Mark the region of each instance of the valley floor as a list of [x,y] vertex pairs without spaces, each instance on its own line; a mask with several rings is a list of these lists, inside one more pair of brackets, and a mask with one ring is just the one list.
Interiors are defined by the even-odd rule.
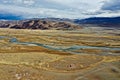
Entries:
[[109,29],[90,27],[92,28],[86,28],[79,30],[68,31],[56,30],[27,30],[5,29],[1,28],[0,31],[0,80],[119,80],[120,78],[120,30],[116,29]]

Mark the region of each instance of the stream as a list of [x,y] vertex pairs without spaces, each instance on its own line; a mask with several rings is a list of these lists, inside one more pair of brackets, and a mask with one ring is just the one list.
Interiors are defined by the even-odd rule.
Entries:
[[39,43],[29,42],[21,42],[16,38],[12,38],[5,36],[0,36],[0,39],[8,38],[9,40],[9,42],[17,44],[25,45],[29,45],[27,46],[31,45],[32,47],[32,45],[39,46],[49,49],[53,50],[66,51],[70,52],[71,51],[82,49],[96,49],[109,50],[120,50],[120,48],[116,47],[112,48],[113,47],[108,47],[94,46],[85,46],[75,45],[68,47],[57,47],[43,44]]

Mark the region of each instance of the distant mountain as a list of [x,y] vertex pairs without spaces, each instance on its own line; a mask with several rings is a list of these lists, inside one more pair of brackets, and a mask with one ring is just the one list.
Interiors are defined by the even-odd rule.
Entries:
[[74,22],[74,19],[62,18],[41,18],[42,20],[53,21],[66,22]]
[[0,28],[7,28],[22,29],[36,29],[47,30],[51,29],[60,30],[69,30],[80,29],[83,28],[79,25],[72,23],[68,21],[65,21],[59,20],[60,21],[56,20],[52,20],[48,19],[50,20],[44,19],[31,19],[29,20],[22,20],[8,21],[0,21]]
[[105,27],[120,27],[120,17],[109,17],[111,18],[107,17],[92,17],[94,18],[81,19],[83,20],[76,19],[75,18],[74,23],[81,24],[91,24],[100,26]]
[[18,20],[0,20],[0,28],[7,28],[22,29],[35,29],[48,30],[46,29],[50,30],[48,29],[64,30],[70,30],[79,29],[83,28],[80,26],[94,27],[92,26],[98,27],[96,26],[103,27],[109,27],[120,28],[120,17],[110,17],[112,18],[104,17],[92,17],[94,18],[80,19],[74,19],[60,18],[62,19],[58,18],[43,18],[39,19],[38,17],[38,19],[34,18],[35,19]]
[[22,20],[23,19],[22,16],[17,15],[13,14],[5,13],[0,13],[0,20]]

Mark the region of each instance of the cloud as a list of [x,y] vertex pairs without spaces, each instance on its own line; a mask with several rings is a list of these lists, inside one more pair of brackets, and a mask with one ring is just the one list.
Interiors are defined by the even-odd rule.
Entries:
[[101,2],[104,4],[102,5],[100,10],[97,11],[102,14],[97,15],[95,16],[100,17],[115,17],[120,16],[120,0],[108,0]]
[[[119,10],[120,6],[117,4],[120,3],[120,1],[118,0],[106,0],[108,1],[104,0],[0,0],[1,4],[0,2],[0,13],[5,14],[16,15],[23,18],[33,18],[48,17],[65,18],[83,18],[94,17],[98,16],[100,17],[105,16],[103,17],[111,16],[109,17],[114,16],[119,16],[120,14]],[[3,16],[2,14],[1,16]]]
[[113,11],[120,10],[120,0],[107,0],[109,1],[105,1],[103,6],[102,7],[103,10],[109,10]]
[[[92,9],[90,10],[94,9],[94,10],[98,9],[101,4],[98,3],[104,0],[46,0],[46,1],[60,5],[61,6],[57,6],[60,7],[64,6],[64,9],[66,6],[69,10],[69,8],[72,9],[81,10],[86,11]],[[93,2],[94,2],[94,3],[93,4]],[[86,5],[87,5],[87,6],[86,7]]]
[[[82,16],[78,14],[79,13],[65,11],[61,10],[54,9],[44,8],[34,8],[30,7],[32,8],[24,7],[19,7],[17,6],[17,8],[13,8],[16,7],[16,6],[11,5],[13,6],[9,5],[8,6],[2,5],[0,5],[0,12],[4,14],[5,13],[13,14],[21,16],[24,18],[32,18],[47,17],[54,17],[59,18],[57,17],[62,18],[73,18]],[[4,8],[5,9],[2,8],[3,6]]]
[[35,3],[34,0],[24,0],[23,3],[27,5],[33,5]]
[[9,4],[14,5],[24,6],[33,5],[35,2],[35,0],[0,0],[2,4],[6,4],[11,5]]

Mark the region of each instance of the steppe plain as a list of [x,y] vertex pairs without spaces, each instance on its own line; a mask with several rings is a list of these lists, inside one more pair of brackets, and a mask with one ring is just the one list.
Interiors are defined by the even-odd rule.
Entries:
[[120,30],[118,29],[114,29],[96,28],[90,27],[92,28],[84,28],[80,30],[73,30],[69,31],[65,30],[28,30],[5,29],[1,28],[0,31],[0,80],[120,80]]

